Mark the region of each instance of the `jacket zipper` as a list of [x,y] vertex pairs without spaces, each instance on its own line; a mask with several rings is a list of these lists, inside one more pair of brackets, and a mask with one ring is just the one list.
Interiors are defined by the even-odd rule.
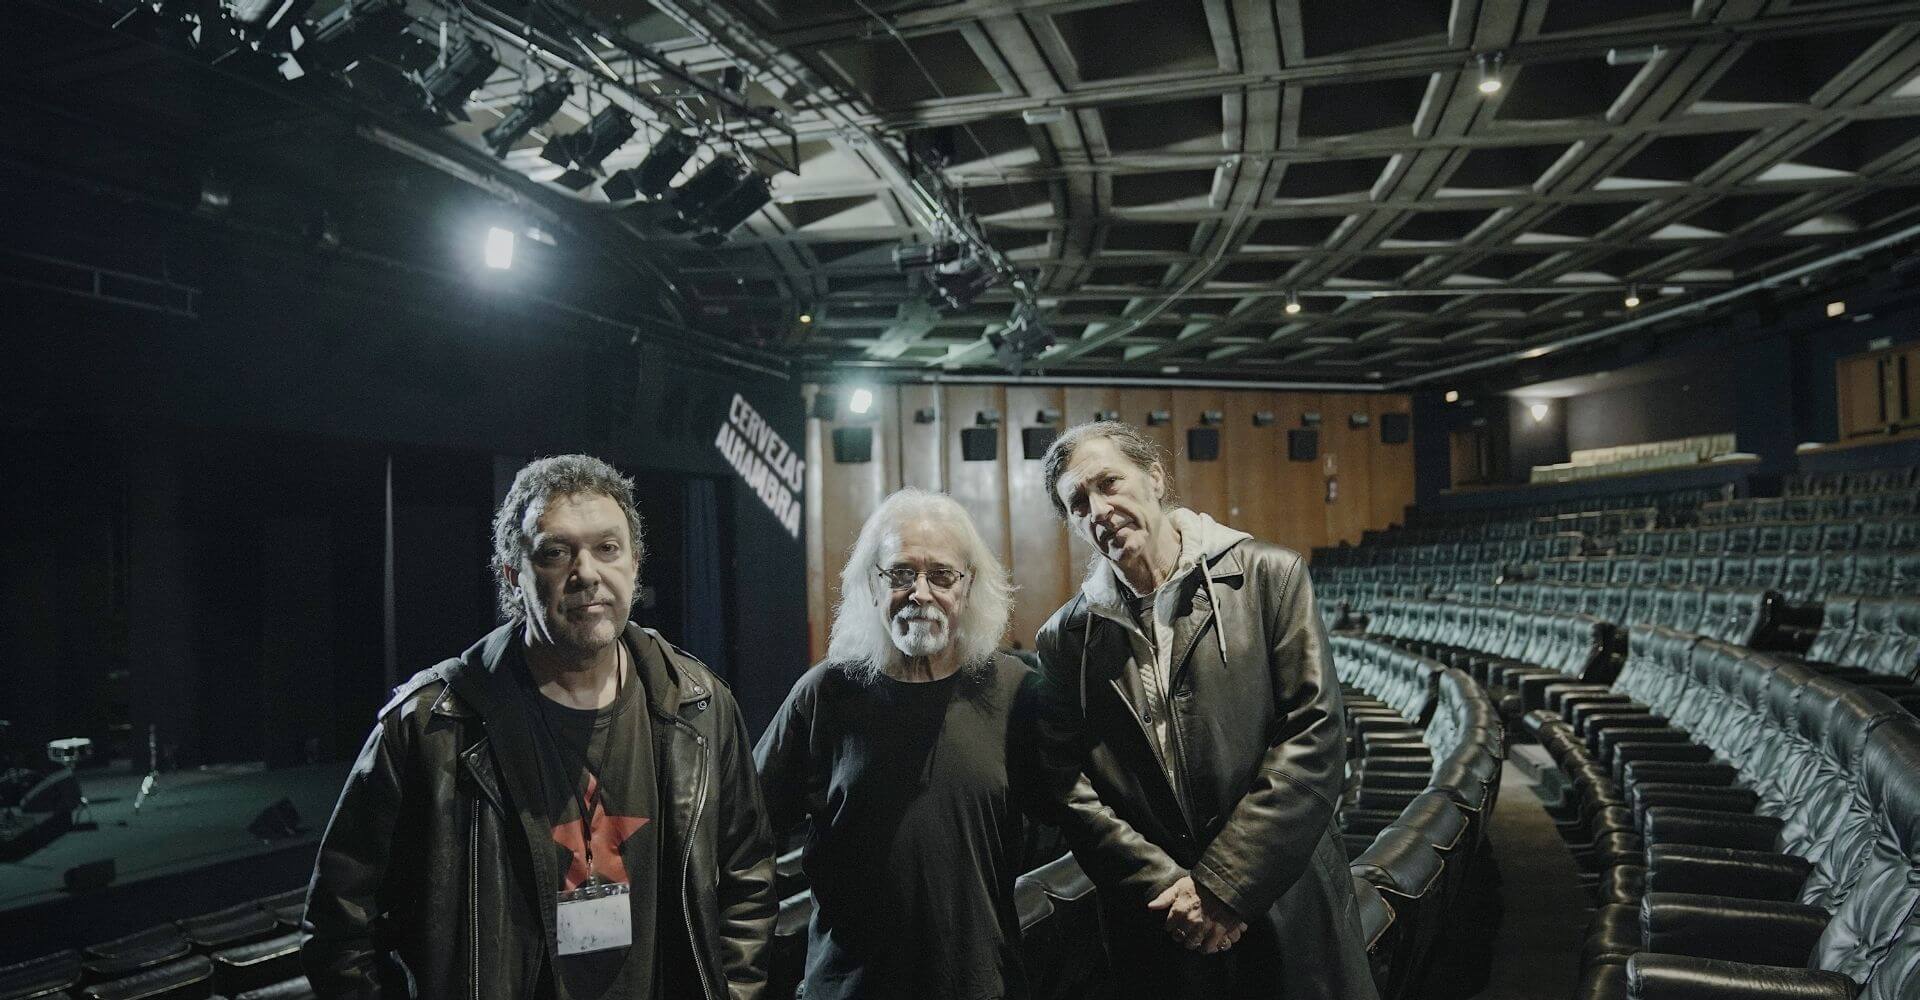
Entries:
[[677,717],[674,723],[692,733],[700,750],[700,779],[696,789],[695,806],[686,833],[681,884],[683,912],[687,930],[689,946],[694,958],[701,985],[703,999],[712,1000],[711,983],[694,924],[691,909],[691,896],[693,891],[691,859],[699,822],[703,813],[707,790],[706,739]]
[[471,1000],[480,1000],[479,978],[478,885],[479,880],[478,867],[478,826],[480,818],[480,804],[477,796],[472,802],[470,829],[470,900],[469,920],[470,930]]

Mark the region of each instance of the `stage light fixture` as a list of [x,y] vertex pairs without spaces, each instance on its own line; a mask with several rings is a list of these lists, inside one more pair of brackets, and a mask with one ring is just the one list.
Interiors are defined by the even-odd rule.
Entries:
[[675,216],[668,228],[683,232],[695,228],[707,213],[738,186],[743,179],[740,163],[728,157],[717,157],[698,170],[682,184],[672,191],[670,202]]
[[296,47],[294,31],[305,14],[314,5],[314,0],[235,0],[229,7],[233,20],[242,26],[243,32],[261,49],[285,51]]
[[743,175],[739,182],[706,212],[700,222],[708,241],[718,243],[772,200],[770,185],[764,176],[743,164],[740,168]]
[[344,70],[360,60],[391,46],[412,22],[406,11],[405,0],[350,0],[315,22],[308,46],[303,46],[301,58],[320,68],[333,71]]
[[470,120],[463,107],[473,92],[486,82],[500,63],[491,46],[477,39],[466,38],[459,44],[441,65],[435,67],[422,76],[422,85],[427,94],[429,108],[444,117],[460,121]]
[[1490,96],[1499,92],[1503,86],[1503,82],[1499,74],[1502,60],[1501,53],[1481,53],[1478,57],[1479,78],[1477,88],[1481,94]]
[[866,388],[856,388],[851,395],[849,405],[849,412],[858,415],[866,414],[872,407],[874,400],[873,392]]
[[650,199],[658,199],[668,191],[672,180],[686,164],[698,147],[694,137],[680,131],[667,131],[652,147],[636,168],[635,186],[640,194]]
[[962,259],[936,266],[930,276],[933,288],[928,297],[928,302],[936,307],[956,311],[965,310],[983,293],[997,282],[998,274],[985,262],[972,255]]
[[911,244],[899,246],[893,249],[892,256],[896,269],[903,272],[916,269],[931,267],[956,261],[962,256],[965,248],[955,241],[929,244]]
[[1296,291],[1290,290],[1286,294],[1286,300],[1284,308],[1284,312],[1289,316],[1298,315],[1302,310],[1302,305]]
[[1826,304],[1825,315],[1830,318],[1836,318],[1846,314],[1846,303],[1843,301],[1833,301]]
[[1631,309],[1638,308],[1641,304],[1641,297],[1639,291],[1638,284],[1631,285],[1623,302],[1626,308]]
[[1020,375],[1026,363],[1039,357],[1055,344],[1055,337],[1044,321],[1023,301],[1016,306],[1006,325],[999,330],[989,334],[986,339],[994,349],[996,360],[1014,375]]
[[1548,403],[1544,402],[1533,402],[1528,408],[1530,415],[1535,423],[1543,423],[1547,418],[1550,413],[1550,407]]
[[1457,390],[1448,390],[1444,396],[1444,401],[1450,404],[1459,402],[1460,394]]
[[581,190],[591,181],[591,174],[607,156],[633,136],[636,130],[630,115],[617,105],[610,103],[597,112],[583,129],[551,140],[540,155],[547,161],[570,168],[555,181],[573,190]]
[[483,133],[483,140],[497,158],[503,158],[521,138],[553,117],[573,90],[571,82],[561,78],[550,80],[523,96],[501,121]]
[[511,230],[496,226],[488,229],[484,249],[484,258],[487,268],[497,270],[506,270],[512,267],[516,238]]
[[804,325],[811,324],[813,321],[813,316],[809,313],[802,312],[797,318],[798,322]]

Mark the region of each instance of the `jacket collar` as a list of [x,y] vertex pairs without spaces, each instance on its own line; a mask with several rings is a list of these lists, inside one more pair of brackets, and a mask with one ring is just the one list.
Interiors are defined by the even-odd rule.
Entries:
[[[490,720],[520,709],[514,689],[515,680],[507,675],[508,655],[519,638],[517,625],[508,623],[493,630],[443,669],[448,687],[432,708],[435,714],[455,717],[477,715]],[[630,650],[652,710],[662,717],[681,717],[703,711],[710,703],[715,683],[710,672],[694,658],[665,640],[657,631],[628,622],[623,637]]]

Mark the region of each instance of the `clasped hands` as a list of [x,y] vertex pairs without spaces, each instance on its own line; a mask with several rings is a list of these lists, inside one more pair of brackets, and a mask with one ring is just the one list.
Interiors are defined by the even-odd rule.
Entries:
[[1210,891],[1196,883],[1191,876],[1183,876],[1146,905],[1150,910],[1166,912],[1166,928],[1171,936],[1188,949],[1213,954],[1226,950],[1240,939],[1247,925],[1234,911]]

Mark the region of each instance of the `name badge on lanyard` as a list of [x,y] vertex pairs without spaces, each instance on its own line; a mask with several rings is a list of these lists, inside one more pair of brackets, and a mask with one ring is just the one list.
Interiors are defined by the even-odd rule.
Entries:
[[562,956],[629,947],[632,941],[632,911],[628,884],[599,882],[584,885],[575,890],[557,893],[557,954]]

